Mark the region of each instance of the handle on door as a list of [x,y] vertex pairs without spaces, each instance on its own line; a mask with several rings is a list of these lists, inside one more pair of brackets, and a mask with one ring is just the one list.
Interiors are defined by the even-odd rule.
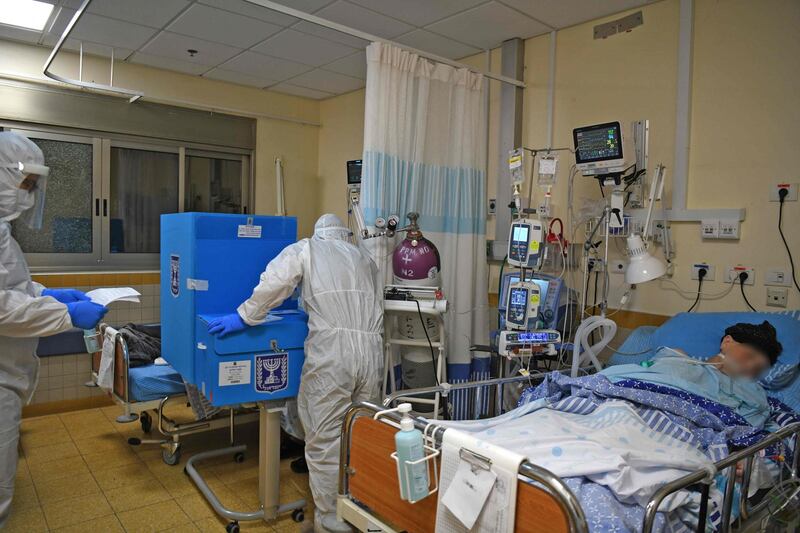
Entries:
[[108,200],[107,199],[103,199],[103,216],[106,217],[108,216],[108,203],[107,205]]
[[99,216],[100,214],[100,200],[101,199],[97,198],[95,200],[95,216]]

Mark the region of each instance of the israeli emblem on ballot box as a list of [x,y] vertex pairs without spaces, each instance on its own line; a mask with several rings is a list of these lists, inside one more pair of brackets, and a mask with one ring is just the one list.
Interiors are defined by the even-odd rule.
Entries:
[[256,355],[255,360],[255,387],[257,392],[272,393],[286,389],[288,385],[288,353],[285,352],[263,355]]

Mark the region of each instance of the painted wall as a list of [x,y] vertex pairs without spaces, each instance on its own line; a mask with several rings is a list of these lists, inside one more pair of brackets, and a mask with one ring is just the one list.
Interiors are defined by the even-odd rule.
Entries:
[[[800,52],[800,3],[790,0],[696,0],[695,17],[691,141],[688,208],[747,208],[739,241],[702,241],[698,223],[672,223],[676,255],[673,282],[685,292],[679,293],[671,282],[655,282],[639,286],[633,293],[628,309],[669,315],[687,309],[694,300],[695,281],[690,280],[690,265],[703,260],[717,268],[715,281],[705,282],[703,291],[710,294],[724,292],[723,272],[728,265],[742,264],[756,268],[756,285],[744,287],[753,306],[766,310],[765,269],[776,268],[789,269],[789,261],[776,230],[778,204],[767,202],[770,185],[783,181],[800,182],[796,164],[796,125],[800,119],[800,70],[793,67]],[[662,161],[667,167],[667,206],[671,192],[670,175],[674,154],[679,0],[665,0],[643,7],[645,25],[605,40],[593,40],[592,27],[625,13],[557,32],[554,121],[554,146],[572,146],[571,132],[574,127],[618,119],[628,131],[632,120],[650,119],[650,167]],[[321,206],[344,204],[344,161],[355,156],[361,143],[356,133],[363,123],[363,92],[330,99],[322,103],[319,165],[322,182],[335,181],[321,188]],[[523,140],[525,146],[540,147],[546,144],[549,35],[526,40]],[[491,114],[488,189],[491,198],[496,193],[499,83],[490,83]],[[800,257],[800,202],[784,206],[784,230],[796,257]],[[554,215],[565,218],[568,175],[572,156],[563,156],[554,197]],[[699,310],[745,310],[738,286],[725,297],[701,302]],[[584,198],[596,201],[601,197],[595,181],[579,176],[575,178],[575,208],[579,208]],[[611,307],[616,307],[625,288],[622,275],[612,274]],[[790,287],[789,308],[800,308],[800,295]],[[474,66],[487,67],[485,54],[465,59]],[[491,58],[492,71],[499,72],[499,52],[494,50]],[[338,131],[348,132],[345,140],[334,130],[325,131],[329,121],[336,123]],[[612,246],[615,255],[625,247],[621,239]],[[494,267],[489,287],[495,287],[498,268]],[[493,220],[487,225],[487,237],[494,238]]]
[[[315,196],[306,194],[316,184],[318,147],[318,127],[267,118],[257,118],[257,144],[255,152],[255,209],[260,214],[274,214],[276,208],[275,193],[276,184],[274,159],[278,157],[283,158],[286,186],[286,206],[289,214],[298,216],[301,236],[310,235],[318,208]],[[118,86],[141,91],[155,99],[182,99],[205,105],[240,109],[249,113],[274,115],[319,123],[319,102],[311,100],[163,70],[134,64],[116,63],[114,73],[114,84]],[[0,73],[16,74],[41,78],[41,68],[50,49],[0,40]],[[88,56],[84,60],[83,80],[109,83],[109,60]],[[53,71],[74,78],[78,77],[78,55],[66,52],[57,57]]]

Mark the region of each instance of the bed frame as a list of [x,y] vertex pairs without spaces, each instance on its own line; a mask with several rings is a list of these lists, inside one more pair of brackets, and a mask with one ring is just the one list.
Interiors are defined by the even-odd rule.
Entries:
[[[156,444],[162,446],[162,460],[169,465],[176,465],[180,462],[181,450],[180,438],[186,435],[229,427],[231,446],[233,446],[235,423],[255,422],[259,419],[257,410],[238,412],[230,408],[228,416],[219,416],[205,420],[186,423],[178,423],[165,414],[166,405],[186,403],[188,401],[186,392],[171,395],[158,399],[140,402],[130,398],[129,391],[129,375],[130,363],[128,347],[123,335],[117,333],[114,337],[115,346],[113,387],[109,394],[113,401],[122,407],[124,413],[117,418],[118,423],[130,423],[139,420],[143,432],[148,435],[153,427],[153,421],[163,439],[147,439],[131,438],[127,440],[131,445]],[[96,387],[102,352],[94,352],[91,359],[92,369],[92,385]],[[107,324],[101,324],[98,329],[103,340]]]
[[[389,456],[394,450],[394,435],[397,429],[384,421],[372,419],[397,399],[386,398],[384,407],[364,402],[352,406],[346,415],[341,438],[338,508],[339,516],[361,531],[426,533],[435,531],[437,499],[436,493],[412,505],[400,499],[396,462]],[[520,476],[534,482],[518,481],[515,520],[515,531],[529,533],[588,533],[586,517],[576,497],[559,477],[547,470],[526,461],[520,467]],[[646,507],[642,528],[644,533],[652,531],[659,505],[668,495],[683,489],[698,489],[702,496],[698,532],[703,531],[707,516],[709,487],[706,470],[699,470],[665,485],[653,495]],[[771,435],[758,444],[733,453],[715,465],[718,472],[727,471],[728,479],[735,479],[737,462],[745,461],[742,486],[749,486],[755,455],[775,442],[793,439],[793,449],[797,451],[800,440],[800,423],[794,423]],[[769,511],[770,496],[764,497],[759,504],[754,504],[744,496],[740,496],[740,516],[733,525],[730,519],[734,501],[734,483],[728,483],[723,504],[721,531],[746,531],[762,520]],[[526,377],[514,377],[418,389],[417,394],[427,393],[436,388],[445,398],[454,390],[479,391],[483,398],[491,388],[498,389],[488,397],[500,398],[502,386],[536,381]],[[442,431],[432,431],[428,420],[416,419],[416,428],[436,436],[435,446],[440,447]],[[798,466],[799,453],[794,453],[788,479],[800,485]],[[399,416],[394,413],[382,416],[399,423]]]

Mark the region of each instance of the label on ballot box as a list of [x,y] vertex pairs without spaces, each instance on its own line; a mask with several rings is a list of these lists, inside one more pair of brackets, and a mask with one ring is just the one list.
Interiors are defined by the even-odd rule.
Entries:
[[241,360],[237,361],[223,362],[219,363],[219,386],[242,385],[251,383],[251,360]]
[[283,390],[287,388],[289,379],[288,365],[289,361],[289,354],[285,352],[269,354],[256,355],[255,360],[255,385],[256,391],[260,392],[271,393]]

